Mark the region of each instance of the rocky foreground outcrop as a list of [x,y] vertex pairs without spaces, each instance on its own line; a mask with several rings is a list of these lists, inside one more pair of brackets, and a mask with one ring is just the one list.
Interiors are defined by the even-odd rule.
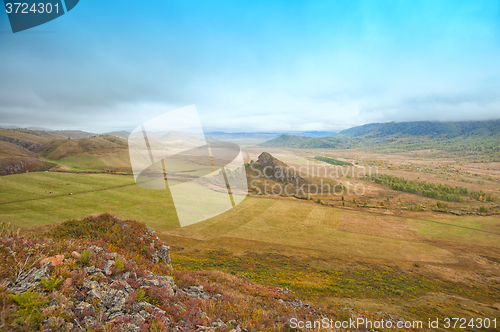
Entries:
[[331,319],[344,319],[348,317],[365,317],[366,313],[348,308],[340,308],[338,312],[315,307],[294,296],[289,289],[258,284],[243,276],[236,276],[217,271],[204,270],[182,271],[174,270],[171,265],[170,248],[161,241],[153,230],[140,222],[119,219],[108,214],[64,222],[49,233],[23,237],[4,230],[0,222],[0,325],[0,331],[43,331],[47,332],[66,331],[121,331],[131,332],[162,331],[222,331],[226,332],[263,331],[305,331],[309,329],[290,329],[291,318],[303,321],[312,321],[327,317]]
[[[295,310],[287,296],[219,272],[190,272],[174,271],[171,265],[170,247],[163,244],[153,230],[143,224],[133,221],[126,221],[106,215],[65,222],[51,233],[49,238],[36,237],[28,238],[20,237],[8,232],[0,232],[0,299],[4,304],[0,311],[0,331],[138,331],[247,331],[238,317],[246,320],[252,331],[261,330],[257,326],[270,325],[285,326],[287,314],[276,321],[270,321],[263,312],[264,307],[276,310],[270,302],[286,311]],[[253,320],[250,315],[256,309],[263,321]]]
[[[114,252],[109,253],[97,246],[92,246],[86,249],[100,263],[96,265],[76,266],[73,271],[81,278],[77,279],[70,277],[63,279],[55,280],[53,284],[62,282],[64,288],[75,288],[74,296],[66,296],[58,291],[43,310],[47,314],[64,312],[66,317],[73,317],[69,319],[49,317],[41,323],[45,330],[64,331],[78,330],[82,327],[91,328],[96,331],[101,329],[102,322],[106,321],[111,325],[115,325],[125,331],[139,331],[144,328],[155,319],[163,321],[167,327],[170,322],[165,317],[165,312],[154,305],[143,300],[135,301],[142,291],[149,289],[162,293],[170,297],[174,296],[177,288],[171,276],[158,276],[147,270],[141,270],[133,260],[125,262],[123,257]],[[53,267],[50,261],[39,268],[32,268],[22,275],[14,283],[7,279],[3,280],[3,286],[7,288],[7,292],[14,294],[19,298],[26,293],[44,292],[52,273],[58,267],[75,264],[75,260],[70,258]],[[82,255],[75,251],[75,256]],[[136,274],[140,269],[141,275]]]

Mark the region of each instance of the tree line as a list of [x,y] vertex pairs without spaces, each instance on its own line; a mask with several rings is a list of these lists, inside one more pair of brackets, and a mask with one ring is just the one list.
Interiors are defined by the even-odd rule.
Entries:
[[394,190],[416,194],[420,195],[445,201],[463,202],[466,196],[481,201],[495,201],[496,199],[495,195],[489,194],[485,194],[482,190],[478,192],[473,191],[469,192],[467,188],[459,186],[455,187],[445,184],[437,184],[424,181],[406,179],[389,175],[378,174],[378,175],[365,176],[375,182],[375,183],[387,186]]

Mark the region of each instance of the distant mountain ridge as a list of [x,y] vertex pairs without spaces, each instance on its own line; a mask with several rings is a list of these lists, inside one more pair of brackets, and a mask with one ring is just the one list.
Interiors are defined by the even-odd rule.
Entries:
[[500,120],[490,120],[488,121],[446,122],[430,121],[406,122],[372,123],[359,126],[344,130],[334,135],[318,137],[309,137],[284,134],[278,137],[260,144],[263,147],[296,148],[348,148],[360,145],[360,140],[367,143],[388,143],[404,139],[420,139],[428,138],[444,140],[454,139],[459,137],[468,138],[487,138],[500,139]]
[[260,146],[267,147],[300,147],[301,144],[306,141],[310,139],[310,137],[286,134],[282,134],[282,135],[278,137],[260,144]]
[[284,133],[282,132],[233,132],[235,133],[227,132],[206,132],[206,138],[210,140],[216,141],[233,140],[270,140],[278,137],[282,135],[290,135],[308,137],[318,137],[330,135],[336,133],[335,131],[307,131],[301,132],[293,131]]
[[264,142],[258,146],[265,147],[290,148],[343,148],[347,147],[345,140],[344,140],[336,135],[320,137],[308,137],[293,135],[284,134],[274,139]]
[[480,135],[500,135],[500,120],[491,120],[489,121],[446,122],[429,121],[405,122],[373,123],[351,128],[340,132],[339,135],[345,135],[351,137],[381,137],[394,135],[415,136],[441,136],[451,138],[459,136]]

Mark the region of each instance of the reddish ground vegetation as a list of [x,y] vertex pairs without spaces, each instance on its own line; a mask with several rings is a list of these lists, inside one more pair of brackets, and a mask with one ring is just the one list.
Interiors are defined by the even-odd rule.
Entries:
[[[321,312],[296,298],[290,292],[277,288],[256,284],[243,277],[237,277],[217,271],[173,271],[169,263],[168,250],[163,260],[158,252],[167,248],[145,224],[134,221],[124,221],[105,214],[78,220],[67,221],[44,235],[22,237],[4,229],[0,234],[0,303],[1,331],[35,331],[40,330],[77,331],[83,329],[90,331],[283,331],[290,330],[288,321],[293,317],[305,320],[313,320],[326,314],[329,318],[341,317],[333,312]],[[63,263],[54,267],[49,263],[40,267],[41,259],[64,255]]]

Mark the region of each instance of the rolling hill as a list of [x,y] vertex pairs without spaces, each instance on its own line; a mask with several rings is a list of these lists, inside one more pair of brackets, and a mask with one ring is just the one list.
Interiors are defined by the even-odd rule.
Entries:
[[42,149],[44,145],[49,143],[55,138],[49,134],[33,134],[28,130],[0,129],[0,175],[6,175],[30,171],[41,171],[49,169],[56,165],[52,163],[44,161],[37,157],[37,153]]
[[[96,171],[109,170],[130,172],[127,140],[117,136],[98,135],[79,131],[48,131],[28,129],[0,129],[0,175],[5,175],[35,171],[45,171],[57,165],[64,170],[89,171]],[[80,136],[84,138],[71,138]]]
[[310,138],[301,136],[289,135],[283,135],[260,144],[261,147],[324,149],[368,149],[381,152],[410,151],[432,149],[457,153],[463,156],[481,156],[481,160],[500,161],[500,120],[492,120],[490,121],[448,122],[433,122],[429,121],[413,122],[407,122],[373,123],[348,129],[331,136],[317,137]]

